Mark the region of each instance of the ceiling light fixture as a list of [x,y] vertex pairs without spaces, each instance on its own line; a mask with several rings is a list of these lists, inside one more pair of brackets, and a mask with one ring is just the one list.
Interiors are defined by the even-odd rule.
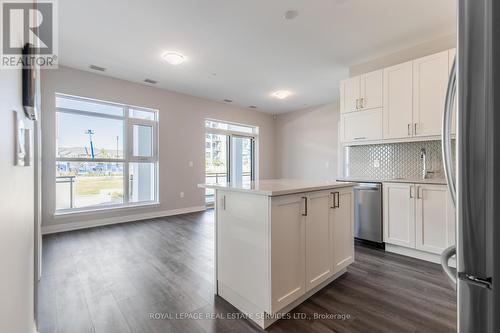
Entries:
[[273,92],[271,95],[276,98],[281,99],[285,99],[291,95],[292,93],[290,91],[284,90],[280,90]]
[[290,10],[286,11],[284,16],[285,16],[286,19],[291,20],[295,19],[298,15],[299,14],[297,10]]
[[176,66],[182,64],[184,61],[185,63],[186,58],[184,55],[178,52],[172,51],[167,51],[162,54],[162,58],[166,61],[172,65]]

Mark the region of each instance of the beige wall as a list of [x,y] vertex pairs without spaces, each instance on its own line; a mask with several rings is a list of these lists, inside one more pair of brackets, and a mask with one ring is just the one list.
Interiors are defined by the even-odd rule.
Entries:
[[450,35],[416,45],[412,47],[405,49],[370,60],[369,61],[354,65],[349,67],[349,75],[350,77],[365,73],[386,67],[394,65],[415,59],[436,53],[456,47],[456,35]]
[[[42,186],[44,190],[42,223],[45,228],[50,225],[79,222],[98,219],[112,219],[121,216],[134,216],[138,214],[154,214],[159,215],[163,212],[193,207],[200,207],[204,205],[204,190],[197,188],[197,184],[204,182],[204,118],[211,118],[248,124],[258,126],[260,130],[258,150],[259,154],[259,178],[274,178],[274,126],[272,116],[265,113],[231,106],[198,98],[83,71],[63,67],[58,70],[47,70],[42,73],[42,104],[43,108],[42,127],[44,152]],[[121,103],[159,109],[159,124],[160,188],[159,192],[161,204],[157,207],[138,208],[87,214],[78,214],[54,217],[55,149],[55,100],[53,95],[57,92]],[[189,161],[194,161],[194,166],[189,168]],[[185,197],[180,199],[180,192],[185,192]]]
[[339,110],[338,102],[318,107],[278,115],[275,121],[276,150],[276,177],[281,178],[313,179],[322,180],[332,180],[337,176],[338,134]]
[[[17,70],[0,70],[0,79],[0,185],[0,261],[1,265],[0,284],[0,332],[25,333],[32,333],[34,329],[34,172],[33,167],[24,167],[14,166],[14,110],[22,112],[21,72]],[[33,129],[32,121],[26,120],[26,124]]]

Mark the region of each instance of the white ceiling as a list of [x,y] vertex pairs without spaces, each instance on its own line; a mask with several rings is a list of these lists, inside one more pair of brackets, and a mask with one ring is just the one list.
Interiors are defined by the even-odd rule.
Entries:
[[[247,107],[253,105],[266,112],[279,113],[327,103],[337,99],[339,80],[347,76],[347,67],[356,63],[446,35],[455,33],[455,0],[147,0],[59,0],[60,64],[88,71],[90,63],[107,68],[105,75],[142,83],[145,78],[158,80],[158,87],[218,101],[231,98],[237,106]],[[180,51],[188,57],[187,63],[177,66],[171,66],[160,58],[164,50]],[[294,94],[284,101],[270,97],[270,93],[280,89],[290,90]],[[295,20],[285,20],[284,13],[291,9],[300,11]]]

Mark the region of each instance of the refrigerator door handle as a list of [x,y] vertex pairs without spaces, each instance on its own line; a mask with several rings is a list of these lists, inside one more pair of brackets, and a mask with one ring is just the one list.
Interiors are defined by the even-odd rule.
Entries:
[[452,158],[451,149],[451,131],[452,113],[455,100],[457,82],[456,67],[456,58],[455,56],[451,70],[447,88],[442,125],[442,149],[444,168],[447,184],[450,191],[453,203],[456,207],[456,182],[453,176]]
[[457,282],[457,277],[455,273],[453,271],[448,264],[449,259],[454,255],[456,254],[456,248],[454,245],[445,249],[441,255],[441,265],[444,271],[454,286],[456,286]]

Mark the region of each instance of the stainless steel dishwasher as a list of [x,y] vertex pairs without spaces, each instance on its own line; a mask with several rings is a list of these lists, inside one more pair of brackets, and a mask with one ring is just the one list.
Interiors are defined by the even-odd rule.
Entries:
[[355,228],[354,232],[355,238],[380,244],[383,242],[382,229],[382,184],[378,183],[360,183],[354,187],[354,208]]

